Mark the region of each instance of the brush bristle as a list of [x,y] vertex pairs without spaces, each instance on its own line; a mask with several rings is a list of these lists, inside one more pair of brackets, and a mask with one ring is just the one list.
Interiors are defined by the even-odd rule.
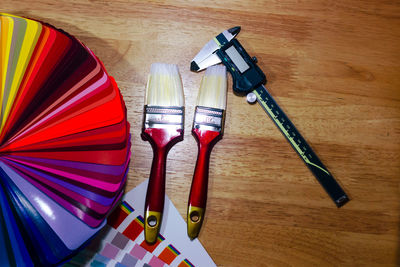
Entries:
[[180,77],[178,66],[173,64],[153,63],[151,67],[146,89],[145,105],[152,106],[184,106],[184,97],[181,76]]
[[200,106],[216,108],[225,110],[226,106],[227,77],[226,72],[226,67],[222,65],[215,65],[207,68],[201,82],[197,100],[197,105]]

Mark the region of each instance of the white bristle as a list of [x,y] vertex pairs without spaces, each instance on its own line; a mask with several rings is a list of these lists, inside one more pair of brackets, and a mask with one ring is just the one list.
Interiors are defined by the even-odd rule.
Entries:
[[215,65],[207,68],[203,77],[201,83],[197,99],[197,105],[200,106],[210,107],[225,110],[226,106],[227,82],[226,67],[223,65]]
[[145,105],[154,106],[184,106],[184,99],[183,88],[180,73],[177,65],[173,64],[158,63],[154,63],[151,65],[150,72],[146,88]]

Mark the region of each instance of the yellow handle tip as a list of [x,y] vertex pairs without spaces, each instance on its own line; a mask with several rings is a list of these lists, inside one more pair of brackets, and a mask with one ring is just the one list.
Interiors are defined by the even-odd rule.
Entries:
[[187,227],[188,236],[192,239],[194,239],[198,237],[203,221],[204,217],[205,209],[189,205],[188,210],[187,220],[187,224],[188,228]]
[[144,228],[144,233],[146,242],[150,244],[154,244],[157,240],[157,239],[160,229],[162,215],[160,212],[150,211],[146,211],[145,215]]

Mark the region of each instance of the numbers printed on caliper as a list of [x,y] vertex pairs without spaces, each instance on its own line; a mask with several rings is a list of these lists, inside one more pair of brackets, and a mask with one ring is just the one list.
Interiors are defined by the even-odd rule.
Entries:
[[[307,147],[303,144],[301,135],[298,136],[295,134],[298,132],[288,119],[285,117],[284,113],[279,111],[279,107],[272,98],[267,97],[265,93],[268,93],[264,87],[264,94],[260,94],[257,90],[254,91],[260,103],[277,125],[281,130],[297,152],[303,159],[306,163],[314,166],[320,169],[330,175],[328,171],[322,167],[310,161],[314,158],[312,156]],[[298,140],[295,140],[296,135]]]
[[275,123],[296,151],[306,164],[317,179],[334,201],[338,207],[342,206],[349,200],[347,196],[340,186],[319,159],[305,140],[273,99],[264,86],[260,86],[253,91],[256,96],[259,103]]

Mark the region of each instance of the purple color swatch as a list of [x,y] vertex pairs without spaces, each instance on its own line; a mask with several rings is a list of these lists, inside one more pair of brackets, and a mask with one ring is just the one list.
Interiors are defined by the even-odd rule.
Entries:
[[115,258],[119,251],[119,249],[113,245],[108,243],[106,245],[100,254],[108,258],[113,259]]
[[142,247],[137,244],[135,244],[135,245],[132,249],[130,253],[133,256],[137,258],[142,260],[145,255],[146,255],[147,251]]
[[116,235],[113,239],[111,243],[112,244],[121,249],[121,251],[125,247],[129,240],[128,238],[119,232],[118,231]]
[[149,265],[151,265],[153,267],[163,267],[165,263],[162,260],[155,256],[153,256],[153,258],[149,261]]
[[130,266],[135,266],[138,260],[137,258],[129,254],[125,254],[121,262],[123,265]]

